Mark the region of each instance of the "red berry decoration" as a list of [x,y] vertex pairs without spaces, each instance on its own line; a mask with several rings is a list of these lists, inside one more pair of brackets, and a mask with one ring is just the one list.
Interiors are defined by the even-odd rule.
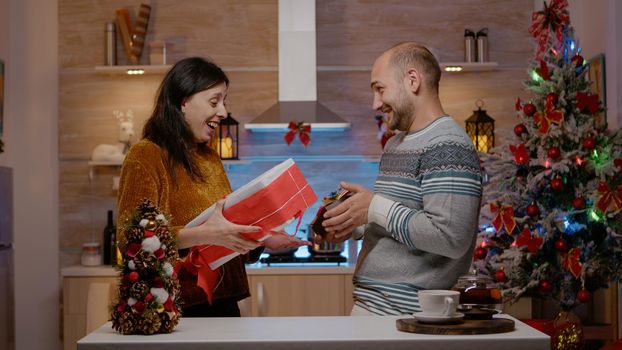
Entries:
[[551,92],[546,96],[546,100],[547,104],[550,104],[554,106],[557,104],[558,100],[558,95],[555,93]]
[[507,277],[504,271],[502,270],[497,270],[495,273],[495,281],[502,283],[507,281]]
[[523,124],[519,124],[514,127],[514,133],[519,137],[523,134],[527,132],[527,128]]
[[527,214],[531,217],[533,218],[539,216],[540,212],[539,208],[535,203],[531,203],[533,204],[528,205],[527,210]]
[[138,281],[139,280],[139,276],[138,272],[134,271],[133,271],[129,273],[129,279],[131,283],[134,283]]
[[584,289],[582,289],[578,291],[576,297],[580,302],[584,303],[588,302],[591,297],[591,293],[588,291]]
[[580,210],[585,208],[585,199],[582,197],[575,197],[577,198],[573,199],[572,204],[573,208],[577,210]]
[[562,239],[559,239],[555,241],[554,245],[556,250],[560,251],[561,252],[565,252],[567,249],[567,245],[566,241]]
[[551,291],[552,287],[552,286],[549,280],[545,279],[541,280],[540,280],[538,285],[539,291],[543,294],[547,294]]
[[571,58],[571,63],[578,67],[583,65],[584,59],[582,56],[577,54]]
[[480,260],[482,260],[486,258],[488,252],[487,249],[486,249],[482,247],[477,247],[474,252],[474,255],[475,259]]
[[534,104],[530,102],[530,103],[525,104],[523,107],[523,111],[525,114],[526,115],[530,117],[534,115],[536,111],[536,108]]
[[547,151],[547,153],[548,157],[554,160],[556,160],[560,157],[561,153],[560,149],[556,146],[551,146]]
[[558,178],[554,178],[551,182],[551,188],[552,190],[557,192],[562,190],[564,185],[563,182],[563,180],[561,178],[557,177]]
[[595,148],[596,144],[596,139],[590,136],[585,138],[584,137],[582,144],[583,144],[583,148],[587,150],[591,150]]

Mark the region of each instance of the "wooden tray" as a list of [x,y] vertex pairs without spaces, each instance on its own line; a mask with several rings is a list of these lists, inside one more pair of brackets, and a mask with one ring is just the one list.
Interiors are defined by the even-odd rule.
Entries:
[[434,324],[422,323],[413,318],[406,318],[396,320],[396,326],[398,330],[406,332],[426,334],[459,335],[482,334],[501,333],[513,331],[515,328],[515,324],[513,320],[502,318],[496,318],[488,320],[465,320],[461,323],[457,324]]

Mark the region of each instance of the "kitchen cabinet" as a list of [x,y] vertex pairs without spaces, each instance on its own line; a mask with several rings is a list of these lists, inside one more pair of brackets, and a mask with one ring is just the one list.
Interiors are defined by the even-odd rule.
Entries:
[[351,276],[336,274],[331,275],[313,274],[305,275],[272,275],[250,276],[249,280],[251,289],[250,308],[252,316],[340,316],[349,314],[351,307],[351,293],[347,295],[347,288],[351,283]]

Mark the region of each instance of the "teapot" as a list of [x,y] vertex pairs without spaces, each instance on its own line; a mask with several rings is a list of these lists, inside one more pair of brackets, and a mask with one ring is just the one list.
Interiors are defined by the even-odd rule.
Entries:
[[486,275],[478,274],[476,268],[469,272],[471,273],[459,277],[457,283],[452,289],[453,290],[460,292],[460,296],[458,309],[463,310],[481,309],[482,310],[498,310],[502,309],[502,299],[500,289],[493,284],[493,280]]

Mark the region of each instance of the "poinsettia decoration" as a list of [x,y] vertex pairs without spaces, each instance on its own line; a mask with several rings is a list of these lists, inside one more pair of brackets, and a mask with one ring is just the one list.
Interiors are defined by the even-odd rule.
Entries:
[[311,130],[311,124],[305,124],[304,121],[300,122],[292,121],[289,123],[288,127],[289,131],[285,134],[284,139],[288,146],[291,144],[297,135],[298,135],[301,143],[306,147],[307,147],[311,140],[310,136]]
[[180,310],[180,285],[174,267],[179,258],[177,249],[175,234],[170,231],[167,218],[148,200],[143,200],[138,206],[135,214],[128,222],[124,228],[124,234],[121,244],[124,249],[123,264],[119,266],[120,276],[118,300],[111,311],[112,328],[123,334],[138,334],[171,333],[177,324],[181,315]]

